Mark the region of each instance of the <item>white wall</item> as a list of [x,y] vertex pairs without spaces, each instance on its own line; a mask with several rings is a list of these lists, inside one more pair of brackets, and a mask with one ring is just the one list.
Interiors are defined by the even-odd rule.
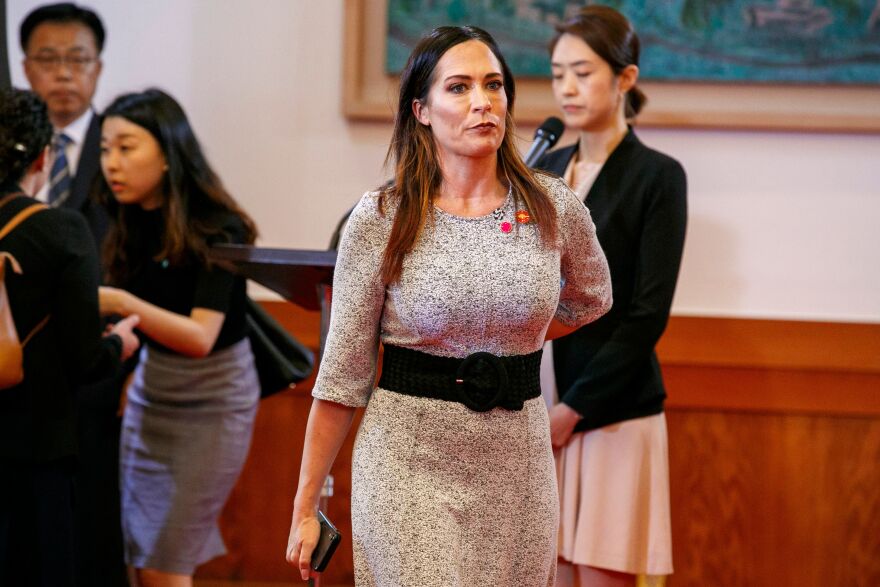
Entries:
[[[157,85],[169,91],[184,105],[213,164],[230,189],[259,223],[263,246],[324,248],[338,218],[366,190],[383,181],[382,163],[390,132],[389,124],[349,123],[340,113],[343,0],[149,0],[86,0],[102,17],[109,31],[96,105],[100,109],[119,93]],[[687,169],[690,185],[690,221],[683,268],[674,307],[676,314],[880,322],[880,136],[641,129],[643,141],[678,158]],[[19,66],[17,24],[41,0],[7,0],[9,47],[14,85],[27,87]]]

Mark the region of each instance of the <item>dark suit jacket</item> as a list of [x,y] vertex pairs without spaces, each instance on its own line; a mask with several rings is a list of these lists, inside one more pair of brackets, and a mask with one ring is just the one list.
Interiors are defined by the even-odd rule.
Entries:
[[[644,146],[631,129],[604,164],[585,201],[589,209],[610,268],[614,301],[611,310],[602,318],[553,343],[555,370],[560,399],[584,416],[575,431],[594,429],[616,422],[661,413],[666,395],[654,348],[666,326],[680,266],[686,227],[686,178],[682,166],[672,158]],[[538,162],[537,167],[562,175],[578,148],[576,144],[548,153]]]
[[79,211],[86,220],[100,256],[100,246],[107,232],[109,223],[106,210],[91,194],[92,186],[95,179],[100,173],[100,137],[101,131],[100,118],[96,113],[92,118],[81,149],[76,173],[73,179],[69,198],[60,207]]
[[[0,391],[0,458],[34,462],[55,459],[72,455],[76,453],[74,390],[76,385],[113,373],[118,367],[122,343],[117,335],[103,338],[98,308],[98,266],[92,239],[85,221],[80,215],[64,209],[50,209],[38,213],[28,219],[0,242],[0,248],[10,253],[18,260],[23,272],[20,276],[7,269],[5,279],[17,332],[23,338],[47,315],[51,316],[47,325],[32,338],[25,348],[24,359],[25,379],[17,386]],[[0,209],[0,224],[4,224],[18,212],[35,200],[21,195]],[[0,198],[17,190],[14,185],[0,186]]]

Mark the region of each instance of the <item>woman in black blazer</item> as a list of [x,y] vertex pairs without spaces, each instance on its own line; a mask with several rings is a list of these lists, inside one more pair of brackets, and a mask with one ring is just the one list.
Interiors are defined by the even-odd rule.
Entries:
[[592,4],[561,25],[551,45],[553,90],[568,127],[579,132],[579,142],[547,154],[537,166],[563,176],[590,210],[611,271],[614,305],[604,317],[553,343],[552,368],[545,368],[545,395],[554,396],[550,413],[552,442],[557,451],[561,512],[559,585],[576,579],[579,585],[635,585],[636,575],[664,576],[672,573],[666,424],[662,409],[666,394],[654,348],[666,326],[680,265],[686,226],[686,177],[679,162],[642,144],[626,122],[638,113],[646,98],[637,88],[639,41],[628,20],[612,8]]

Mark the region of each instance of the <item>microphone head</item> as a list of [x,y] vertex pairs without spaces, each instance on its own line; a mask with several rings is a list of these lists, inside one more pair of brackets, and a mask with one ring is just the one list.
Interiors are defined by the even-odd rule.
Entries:
[[560,138],[564,131],[564,122],[557,117],[548,117],[536,131],[535,136],[536,139],[543,139],[549,142],[548,148],[551,148]]

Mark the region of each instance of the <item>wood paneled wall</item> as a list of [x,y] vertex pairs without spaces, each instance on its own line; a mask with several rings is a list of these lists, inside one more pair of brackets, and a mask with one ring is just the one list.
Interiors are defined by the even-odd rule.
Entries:
[[[822,586],[880,585],[880,325],[673,317],[658,350],[669,390],[667,414],[669,432],[675,573],[669,586]],[[198,577],[294,582],[297,576],[283,561],[313,381],[308,382],[262,402],[249,459],[220,521],[230,554],[201,567]],[[337,487],[328,512],[346,538],[325,576],[325,585],[352,585],[349,500],[352,433],[332,470]],[[318,347],[318,315],[281,302],[266,302],[266,308],[305,343]]]
[[675,572],[669,586],[833,586],[880,585],[880,423],[878,419],[671,409],[667,412],[669,429]]
[[669,586],[791,586],[806,587],[880,585],[880,325],[673,317],[658,349],[669,394],[667,414],[669,432],[675,575],[669,580]]

